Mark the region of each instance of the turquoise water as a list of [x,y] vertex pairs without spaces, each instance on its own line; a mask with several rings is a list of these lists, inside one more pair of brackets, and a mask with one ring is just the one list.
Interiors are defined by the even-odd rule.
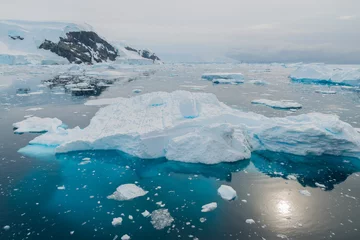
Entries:
[[[39,87],[40,82],[53,74],[46,69],[38,70],[30,76],[27,69],[19,69],[29,78],[19,77],[20,73],[5,75],[0,78],[11,79],[9,87],[0,88],[0,127],[1,131],[0,146],[0,239],[113,239],[127,234],[133,239],[333,239],[359,239],[360,208],[359,204],[360,192],[360,163],[358,159],[330,156],[309,156],[305,157],[269,152],[253,152],[251,159],[229,164],[208,165],[188,164],[160,159],[147,160],[139,159],[117,151],[89,151],[55,155],[52,149],[29,145],[32,154],[24,155],[17,151],[26,146],[37,134],[13,135],[12,123],[22,120],[24,115],[33,114],[40,117],[57,117],[70,127],[86,127],[98,108],[82,105],[90,96],[74,96],[68,93],[54,95],[54,89]],[[116,83],[101,93],[100,97],[131,96],[134,88],[143,87],[143,93],[160,90],[167,91],[178,89],[192,90],[186,85],[207,86],[200,91],[215,93],[221,101],[240,109],[257,112],[269,116],[284,116],[315,111],[338,114],[340,118],[356,127],[360,124],[360,99],[358,93],[331,86],[292,83],[287,77],[291,70],[278,66],[266,66],[270,71],[251,71],[265,68],[260,65],[210,65],[177,65],[132,67],[123,71],[151,72],[151,74],[143,74],[135,80]],[[228,85],[215,85],[200,79],[202,73],[208,71],[230,71],[242,71],[250,79],[261,79],[270,83],[266,86],[257,86],[252,84]],[[302,104],[303,108],[297,112],[282,111],[251,104],[251,100],[259,97],[277,99],[291,99]],[[134,183],[148,191],[147,195],[128,201],[118,201],[106,199],[120,184]],[[150,212],[160,208],[167,208],[174,219],[173,226],[160,230],[154,229],[149,219],[140,214],[146,210]],[[230,185],[236,190],[238,197],[235,201],[225,201],[216,193],[221,184]],[[29,86],[33,91],[42,89],[45,93],[26,97],[16,97],[16,89]],[[201,213],[201,206],[216,201],[218,206],[213,212]],[[338,91],[336,95],[323,95],[313,92],[317,89],[330,89]],[[122,226],[113,227],[110,222],[116,217],[123,217]],[[85,165],[79,165],[83,158],[90,158],[91,162]],[[28,112],[26,108],[41,107],[40,111]],[[302,195],[299,190],[308,190],[312,196]],[[245,219],[253,219],[255,224],[247,224]],[[6,225],[11,227],[6,231],[1,228]],[[58,190],[59,186],[64,186],[65,190]],[[199,220],[206,217],[205,223]],[[321,189],[318,184],[326,186]]]

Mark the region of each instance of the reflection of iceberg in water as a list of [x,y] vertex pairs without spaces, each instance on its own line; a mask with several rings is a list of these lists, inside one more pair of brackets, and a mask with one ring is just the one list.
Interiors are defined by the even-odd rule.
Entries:
[[258,170],[271,177],[281,177],[285,179],[296,179],[303,186],[318,187],[325,184],[325,190],[332,190],[336,184],[338,184],[344,181],[353,173],[360,171],[360,160],[352,158],[326,155],[320,156],[299,156],[282,153],[277,153],[266,151],[253,153],[251,160]]

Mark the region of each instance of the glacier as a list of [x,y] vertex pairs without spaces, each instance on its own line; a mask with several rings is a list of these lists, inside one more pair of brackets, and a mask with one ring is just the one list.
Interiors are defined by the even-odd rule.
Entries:
[[298,68],[293,72],[289,76],[291,80],[301,82],[307,83],[330,84],[341,85],[360,86],[360,69],[356,68],[346,68],[342,69],[340,68],[334,68],[330,66],[323,64],[310,64],[308,65],[304,65]]
[[55,147],[55,153],[88,150],[118,150],[137,157],[145,159],[165,158],[169,160],[196,163],[214,164],[222,162],[232,162],[250,158],[252,152],[265,150],[288,153],[296,155],[320,155],[324,154],[337,155],[360,158],[360,134],[351,125],[340,120],[338,116],[319,113],[311,113],[281,118],[277,117],[270,118],[262,115],[250,112],[244,112],[230,107],[219,101],[214,94],[206,93],[196,93],[185,91],[176,91],[172,92],[154,92],[127,98],[117,98],[110,100],[91,100],[90,105],[97,105],[96,101],[105,106],[100,109],[91,120],[90,124],[84,130],[78,127],[71,129],[54,129],[31,140],[29,144]]

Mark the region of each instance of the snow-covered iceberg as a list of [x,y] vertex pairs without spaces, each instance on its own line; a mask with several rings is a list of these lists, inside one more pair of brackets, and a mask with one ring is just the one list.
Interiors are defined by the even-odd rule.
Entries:
[[62,121],[56,118],[44,118],[34,117],[30,117],[24,120],[13,124],[14,129],[15,127],[14,133],[39,133],[51,131],[56,131],[57,133],[57,128],[62,126]]
[[[63,130],[56,129],[33,139],[30,143],[57,147],[55,151],[59,153],[84,150],[118,150],[143,159],[151,159],[164,157],[170,160],[211,164],[223,162],[233,162],[238,160],[250,158],[252,151],[267,150],[302,155],[312,154],[317,155],[325,154],[334,155],[341,155],[360,158],[360,134],[350,125],[340,120],[337,116],[318,113],[312,113],[282,118],[269,118],[262,115],[233,109],[218,100],[215,95],[207,93],[195,93],[184,91],[168,92],[155,92],[127,98],[117,98],[112,101],[106,101],[98,100],[103,104],[111,104],[100,109],[92,119],[89,125],[83,129],[78,128]],[[96,100],[91,103],[95,104]]]
[[277,109],[298,109],[302,108],[302,105],[296,102],[289,100],[283,100],[277,101],[265,99],[257,99],[250,102],[253,104],[259,104],[263,105]]
[[290,77],[293,81],[297,81],[307,83],[331,84],[345,85],[360,86],[360,69],[352,68],[347,68],[341,69],[337,68],[333,68],[324,64],[314,64],[310,65],[304,65],[300,67],[291,73]]

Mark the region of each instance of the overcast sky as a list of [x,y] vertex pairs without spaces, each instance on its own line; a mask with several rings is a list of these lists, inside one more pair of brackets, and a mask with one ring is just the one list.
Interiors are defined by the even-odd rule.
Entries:
[[1,0],[0,17],[4,19],[67,21],[84,22],[88,23],[108,39],[125,40],[130,44],[143,47],[148,47],[164,58],[170,60],[205,60],[220,59],[224,56],[246,61],[258,62],[291,61],[304,61],[350,63],[360,63],[360,0],[204,0],[100,0]]

